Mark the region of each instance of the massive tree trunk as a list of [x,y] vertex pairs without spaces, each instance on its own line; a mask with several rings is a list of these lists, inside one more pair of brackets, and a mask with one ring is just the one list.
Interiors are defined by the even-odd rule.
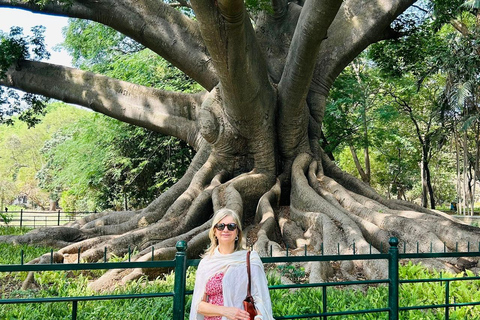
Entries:
[[[190,19],[166,4],[155,0],[124,0],[53,2],[38,6],[31,2],[0,0],[0,6],[22,7],[34,11],[93,20],[113,27],[158,53],[203,86],[206,92],[195,94],[173,93],[145,87],[70,68],[35,61],[19,61],[7,71],[6,77],[0,81],[2,85],[81,105],[120,120],[183,139],[198,151],[182,180],[142,210],[94,214],[63,227],[37,230],[24,236],[0,237],[0,241],[15,243],[41,243],[59,248],[58,254],[76,254],[81,247],[83,259],[90,261],[102,260],[105,246],[110,255],[124,255],[129,247],[138,249],[135,260],[150,259],[153,245],[155,259],[169,259],[174,256],[176,240],[187,240],[187,256],[198,257],[208,243],[208,230],[212,213],[222,207],[228,207],[238,212],[244,221],[247,240],[261,255],[283,254],[284,246],[303,252],[305,244],[310,254],[319,254],[322,243],[326,253],[351,253],[353,243],[358,254],[385,249],[390,236],[397,236],[402,243],[419,243],[420,250],[444,250],[444,243],[449,249],[466,249],[467,242],[478,243],[479,229],[467,226],[437,211],[430,211],[410,203],[382,198],[371,187],[340,170],[320,148],[321,129],[328,92],[338,74],[369,44],[396,35],[389,27],[392,21],[412,4],[415,0],[308,0],[302,5],[292,2],[272,0],[273,11],[249,15],[242,0],[191,0],[196,19]],[[344,262],[338,272],[350,278],[361,268],[366,276],[385,277],[386,268],[379,262],[357,263]],[[96,289],[141,276],[144,270],[109,271],[93,284]],[[311,264],[309,271],[311,280],[325,279],[333,270],[324,265]]]

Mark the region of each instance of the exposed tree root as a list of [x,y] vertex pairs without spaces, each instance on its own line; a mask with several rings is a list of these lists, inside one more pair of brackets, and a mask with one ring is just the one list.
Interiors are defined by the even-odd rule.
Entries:
[[[271,175],[254,171],[235,176],[215,157],[199,152],[187,173],[177,184],[142,211],[107,213],[97,213],[61,227],[37,229],[23,236],[1,236],[0,241],[15,244],[33,243],[47,245],[60,249],[55,255],[60,263],[79,253],[81,261],[98,261],[103,259],[107,249],[107,258],[126,255],[130,248],[132,261],[164,260],[175,258],[177,240],[187,241],[189,259],[198,257],[209,243],[208,234],[212,213],[222,207],[228,207],[243,215],[246,246],[254,248],[262,256],[284,256],[287,247],[290,255],[311,255],[362,254],[384,252],[388,249],[388,239],[394,235],[400,239],[400,251],[406,243],[408,253],[417,250],[421,252],[452,250],[467,251],[467,242],[478,244],[480,229],[468,226],[440,213],[385,200],[357,180],[335,169],[328,160],[319,161],[307,154],[300,154],[291,165],[291,176],[280,175],[275,181]],[[359,276],[367,278],[387,278],[386,262],[378,260],[367,261],[315,262],[300,264],[307,270],[310,282],[326,281],[334,276],[344,279],[355,279]],[[95,290],[110,289],[143,276],[156,277],[167,270],[126,269],[109,271],[90,285]],[[422,261],[426,266],[458,271],[477,266],[477,261],[453,259]],[[281,205],[283,185],[291,185],[289,206]],[[30,275],[24,286],[32,285],[33,275]],[[42,263],[43,257],[29,263]]]

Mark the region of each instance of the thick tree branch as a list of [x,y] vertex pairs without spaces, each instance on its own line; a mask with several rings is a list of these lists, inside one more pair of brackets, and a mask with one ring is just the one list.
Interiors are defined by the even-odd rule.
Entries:
[[389,25],[403,12],[417,0],[392,0],[388,1],[384,0],[367,1],[359,0],[346,0],[343,4],[329,30],[328,38],[323,42],[319,53],[312,84],[310,89],[322,94],[327,95],[330,88],[336,78],[345,67],[360,53],[371,44],[391,36]]
[[148,129],[177,137],[185,141],[194,147],[198,147],[198,134],[195,122],[199,108],[203,99],[203,94],[184,94],[162,91],[114,79],[104,76],[76,69],[39,62],[27,61],[21,61],[16,68],[10,68],[5,79],[0,80],[0,85],[2,85],[53,98],[69,103],[77,104],[125,122],[144,127]]
[[221,85],[224,104],[229,106],[227,112],[229,116],[237,120],[241,118],[247,121],[246,117],[252,119],[258,119],[258,112],[266,101],[257,101],[266,96],[272,96],[273,90],[269,82],[268,73],[264,57],[261,53],[254,31],[242,0],[227,1],[223,0],[216,2],[204,0],[191,1],[200,25],[202,35],[210,53]]
[[286,104],[291,113],[298,113],[299,109],[303,107],[300,102],[304,100],[308,91],[308,85],[311,79],[318,51],[323,40],[327,39],[327,30],[334,19],[339,9],[342,2],[341,0],[308,0],[302,10],[297,26],[295,30],[282,77],[279,83],[280,98],[280,102]]
[[[307,128],[296,125],[301,122],[305,123],[302,119],[309,115],[304,112],[305,105],[305,101],[316,61],[318,51],[322,42],[327,36],[327,30],[334,19],[342,3],[342,0],[308,0],[302,10],[292,41],[283,73],[278,86],[279,96],[279,125],[282,129],[280,133],[281,137],[280,141],[285,141],[284,137],[297,137],[304,140]],[[281,146],[281,151],[288,157],[292,153],[294,148],[301,144],[299,141],[290,141]]]
[[468,28],[463,22],[456,19],[452,19],[450,22],[451,25],[460,33],[464,36],[466,37],[466,36],[470,35],[470,32]]
[[154,0],[125,0],[119,1],[115,0],[93,1],[67,1],[63,2],[53,1],[43,6],[37,5],[30,1],[0,0],[0,7],[21,8],[35,12],[58,15],[91,20],[107,25],[119,31],[154,51],[191,77],[209,91],[219,82],[216,75],[199,32],[197,23],[163,2]]

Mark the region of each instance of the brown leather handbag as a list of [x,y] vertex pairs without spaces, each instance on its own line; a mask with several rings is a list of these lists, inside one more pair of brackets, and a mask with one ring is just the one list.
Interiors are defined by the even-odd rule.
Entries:
[[247,295],[243,302],[244,308],[249,314],[250,316],[250,320],[254,320],[254,318],[257,314],[256,308],[255,307],[254,300],[251,294],[251,283],[250,262],[250,251],[248,251],[247,254],[247,260],[246,258],[247,266],[248,284],[247,291]]

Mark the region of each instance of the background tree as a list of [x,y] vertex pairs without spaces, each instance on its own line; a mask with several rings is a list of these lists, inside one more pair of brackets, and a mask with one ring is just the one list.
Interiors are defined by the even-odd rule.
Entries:
[[[339,170],[319,145],[327,97],[335,79],[350,62],[372,43],[399,36],[398,30],[391,29],[391,23],[413,4],[414,0],[372,1],[309,0],[305,2],[271,1],[271,10],[247,11],[244,1],[225,1],[195,0],[183,4],[193,9],[194,19],[166,3],[155,1],[110,1],[94,2],[72,1],[35,2],[0,0],[0,5],[97,21],[121,32],[167,60],[204,88],[198,93],[174,92],[123,81],[100,74],[30,60],[21,54],[12,62],[0,84],[81,105],[125,122],[179,138],[196,150],[196,154],[184,176],[172,187],[153,201],[144,210],[96,214],[63,228],[55,228],[19,237],[1,237],[0,241],[42,241],[59,248],[60,254],[83,251],[82,258],[95,261],[102,258],[106,246],[110,254],[123,255],[130,245],[138,248],[137,260],[151,259],[151,245],[156,258],[172,258],[175,253],[175,242],[180,239],[188,241],[188,256],[198,256],[208,243],[208,231],[213,211],[225,206],[238,212],[244,221],[248,244],[253,244],[261,255],[281,253],[283,244],[303,252],[305,244],[312,254],[319,254],[322,243],[326,254],[336,253],[338,243],[342,252],[351,252],[350,246],[355,243],[356,252],[379,251],[390,236],[398,236],[402,242],[418,241],[421,250],[444,250],[444,245],[451,249],[478,240],[479,229],[465,225],[437,211],[430,211],[410,203],[381,197],[366,184]],[[339,272],[349,278],[361,268],[367,276],[385,276],[386,269],[381,262],[342,262]],[[94,283],[92,287],[101,288],[141,276],[142,270],[108,272]],[[333,269],[314,263],[310,268],[311,280],[326,278]]]
[[[373,103],[370,99],[375,97],[374,91],[379,87],[373,82],[376,78],[364,76],[364,69],[366,65],[364,61],[358,59],[345,69],[336,81],[330,98],[331,102],[327,106],[326,120],[324,127],[326,134],[325,140],[329,143],[327,150],[329,151],[334,146],[343,142],[347,142],[358,173],[364,183],[370,184],[371,178],[371,170],[369,149],[370,143],[369,138],[370,130],[369,126],[372,122],[368,114],[368,109],[372,107]],[[363,165],[361,164],[356,150],[359,148],[363,149]]]
[[[475,140],[475,134],[468,140],[466,130],[473,124],[471,128],[475,132],[475,123],[478,118],[478,88],[479,52],[478,40],[479,34],[478,3],[474,1],[450,0],[435,0],[427,3],[423,15],[424,23],[413,28],[410,35],[400,40],[383,45],[375,45],[371,51],[373,59],[386,71],[391,75],[409,72],[414,75],[420,87],[426,78],[439,72],[443,73],[447,80],[443,85],[443,99],[439,113],[444,127],[453,131],[455,144],[459,145],[458,152],[462,152],[463,156],[457,155],[458,160],[464,159],[463,164],[458,163],[458,178],[457,197],[460,201],[459,210],[466,207],[466,201],[461,199],[469,199],[473,215],[473,188],[476,183],[468,182],[468,163],[470,158],[472,169],[475,165],[475,156],[469,158],[465,142]],[[457,132],[462,132],[462,138],[458,137]],[[477,153],[473,151],[472,155]]]
[[[446,139],[446,129],[442,124],[439,116],[438,89],[438,79],[433,79],[428,81],[424,80],[422,86],[417,93],[417,89],[411,90],[404,90],[409,86],[404,83],[403,87],[399,92],[397,88],[391,87],[387,89],[394,103],[401,111],[406,113],[411,122],[414,134],[418,140],[418,144],[421,150],[420,167],[422,186],[422,197],[421,205],[426,208],[429,200],[431,208],[435,210],[435,199],[431,176],[430,163],[434,152],[440,151],[445,143]],[[413,82],[413,88],[417,86]]]
[[29,128],[27,124],[17,118],[14,126],[0,126],[0,152],[1,156],[0,169],[0,183],[4,188],[2,209],[8,204],[12,202],[15,197],[22,195],[27,196],[33,205],[48,209],[49,203],[49,195],[39,187],[35,176],[45,163],[40,151],[41,146],[61,127],[70,123],[80,116],[81,111],[71,107],[60,107],[58,103],[49,106],[46,111],[46,115],[41,117],[42,122],[37,124],[35,128]]

